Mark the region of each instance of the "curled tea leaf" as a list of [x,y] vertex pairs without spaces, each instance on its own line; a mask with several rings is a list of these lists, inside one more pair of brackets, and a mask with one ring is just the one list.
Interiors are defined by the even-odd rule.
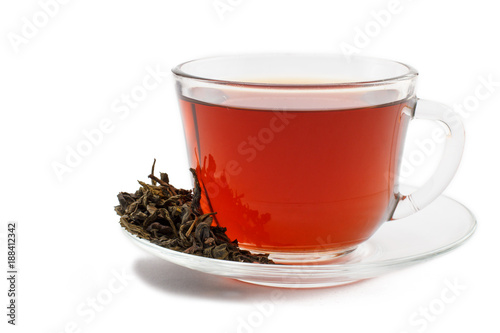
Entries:
[[237,241],[231,241],[226,234],[226,229],[217,225],[213,226],[215,212],[203,213],[200,206],[201,194],[200,184],[194,169],[190,169],[193,176],[195,187],[193,191],[176,188],[169,183],[169,176],[165,173],[160,173],[160,179],[154,175],[156,159],[151,169],[151,174],[147,177],[151,178],[151,185],[138,181],[141,186],[134,194],[123,192],[118,194],[119,205],[115,207],[115,211],[120,217],[120,223],[128,232],[165,248],[190,254],[225,260],[259,263],[272,264],[267,254],[253,254],[248,251],[239,249]]

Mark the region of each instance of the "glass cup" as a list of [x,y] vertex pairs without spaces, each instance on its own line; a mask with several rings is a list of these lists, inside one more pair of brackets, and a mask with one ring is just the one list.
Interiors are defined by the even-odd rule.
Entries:
[[[407,216],[422,209],[440,195],[451,180],[459,165],[464,145],[464,128],[459,118],[448,106],[416,98],[414,90],[418,73],[412,67],[395,61],[364,57],[347,58],[338,55],[262,54],[206,58],[187,62],[173,68],[183,122],[190,166],[196,170],[202,192],[201,204],[203,212],[217,212],[214,223],[227,228],[228,237],[238,240],[240,247],[255,252],[270,253],[274,261],[281,263],[307,263],[334,259],[350,252],[373,234],[382,223]],[[400,193],[398,177],[406,131],[412,119],[434,120],[443,124],[445,145],[440,164],[427,182],[408,196]]]

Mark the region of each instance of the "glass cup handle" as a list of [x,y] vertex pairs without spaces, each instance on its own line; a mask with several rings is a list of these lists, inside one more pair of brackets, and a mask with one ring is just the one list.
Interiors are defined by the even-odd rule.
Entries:
[[464,148],[464,142],[465,136],[464,127],[460,117],[449,106],[433,101],[418,99],[415,112],[412,119],[421,119],[432,120],[443,123],[446,127],[445,147],[439,164],[436,171],[424,185],[409,195],[404,195],[398,193],[399,200],[393,215],[391,219],[399,219],[410,215],[422,209],[438,197],[450,183],[458,168]]

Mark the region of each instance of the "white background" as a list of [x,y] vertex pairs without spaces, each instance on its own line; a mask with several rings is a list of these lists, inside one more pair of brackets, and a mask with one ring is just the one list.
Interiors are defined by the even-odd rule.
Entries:
[[[389,9],[389,1],[361,1],[221,0],[233,7],[219,16],[212,0],[172,1],[148,0],[66,1],[47,22],[16,46],[12,36],[22,36],[24,26],[35,17],[43,24],[40,3],[34,0],[3,1],[0,6],[0,142],[1,146],[0,181],[0,215],[2,239],[1,266],[5,273],[5,237],[7,221],[18,221],[19,242],[18,327],[6,325],[7,286],[2,276],[0,286],[1,327],[20,332],[150,332],[167,331],[164,325],[172,325],[185,332],[237,332],[239,323],[261,311],[256,304],[264,302],[269,307],[261,324],[240,332],[444,332],[499,331],[498,240],[500,229],[498,209],[500,122],[499,14],[492,0],[458,1],[400,0],[398,10],[382,28],[371,13]],[[420,70],[418,96],[454,105],[474,102],[475,89],[481,85],[480,78],[490,78],[497,83],[489,97],[481,99],[465,116],[467,142],[461,168],[445,193],[467,205],[476,215],[480,225],[474,237],[462,247],[435,260],[377,278],[346,286],[312,290],[282,290],[280,302],[270,304],[272,289],[249,285],[188,270],[160,260],[136,248],[122,235],[113,209],[118,191],[135,191],[138,179],[146,179],[154,156],[158,159],[157,170],[167,171],[175,186],[191,187],[173,81],[170,75],[124,118],[112,111],[112,103],[141,83],[149,66],[166,72],[180,62],[209,55],[265,51],[341,52],[342,42],[358,47],[361,54],[394,59],[410,64]],[[54,162],[64,163],[68,147],[74,148],[85,139],[83,131],[95,130],[103,119],[110,119],[114,127],[92,151],[59,180],[52,166]],[[467,288],[425,327],[410,323],[413,313],[439,299],[447,281],[456,281]],[[89,310],[91,299],[105,294],[115,275],[123,271],[131,279],[98,311]],[[367,27],[373,29],[366,45],[354,44],[356,34]]]

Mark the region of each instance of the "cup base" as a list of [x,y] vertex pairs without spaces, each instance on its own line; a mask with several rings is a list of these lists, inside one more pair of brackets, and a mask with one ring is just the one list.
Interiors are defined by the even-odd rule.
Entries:
[[269,258],[278,264],[314,264],[339,263],[354,251],[358,245],[347,248],[333,250],[311,251],[298,252],[296,251],[292,252],[276,251],[264,252],[242,246],[240,248],[257,254],[260,253],[269,253]]

